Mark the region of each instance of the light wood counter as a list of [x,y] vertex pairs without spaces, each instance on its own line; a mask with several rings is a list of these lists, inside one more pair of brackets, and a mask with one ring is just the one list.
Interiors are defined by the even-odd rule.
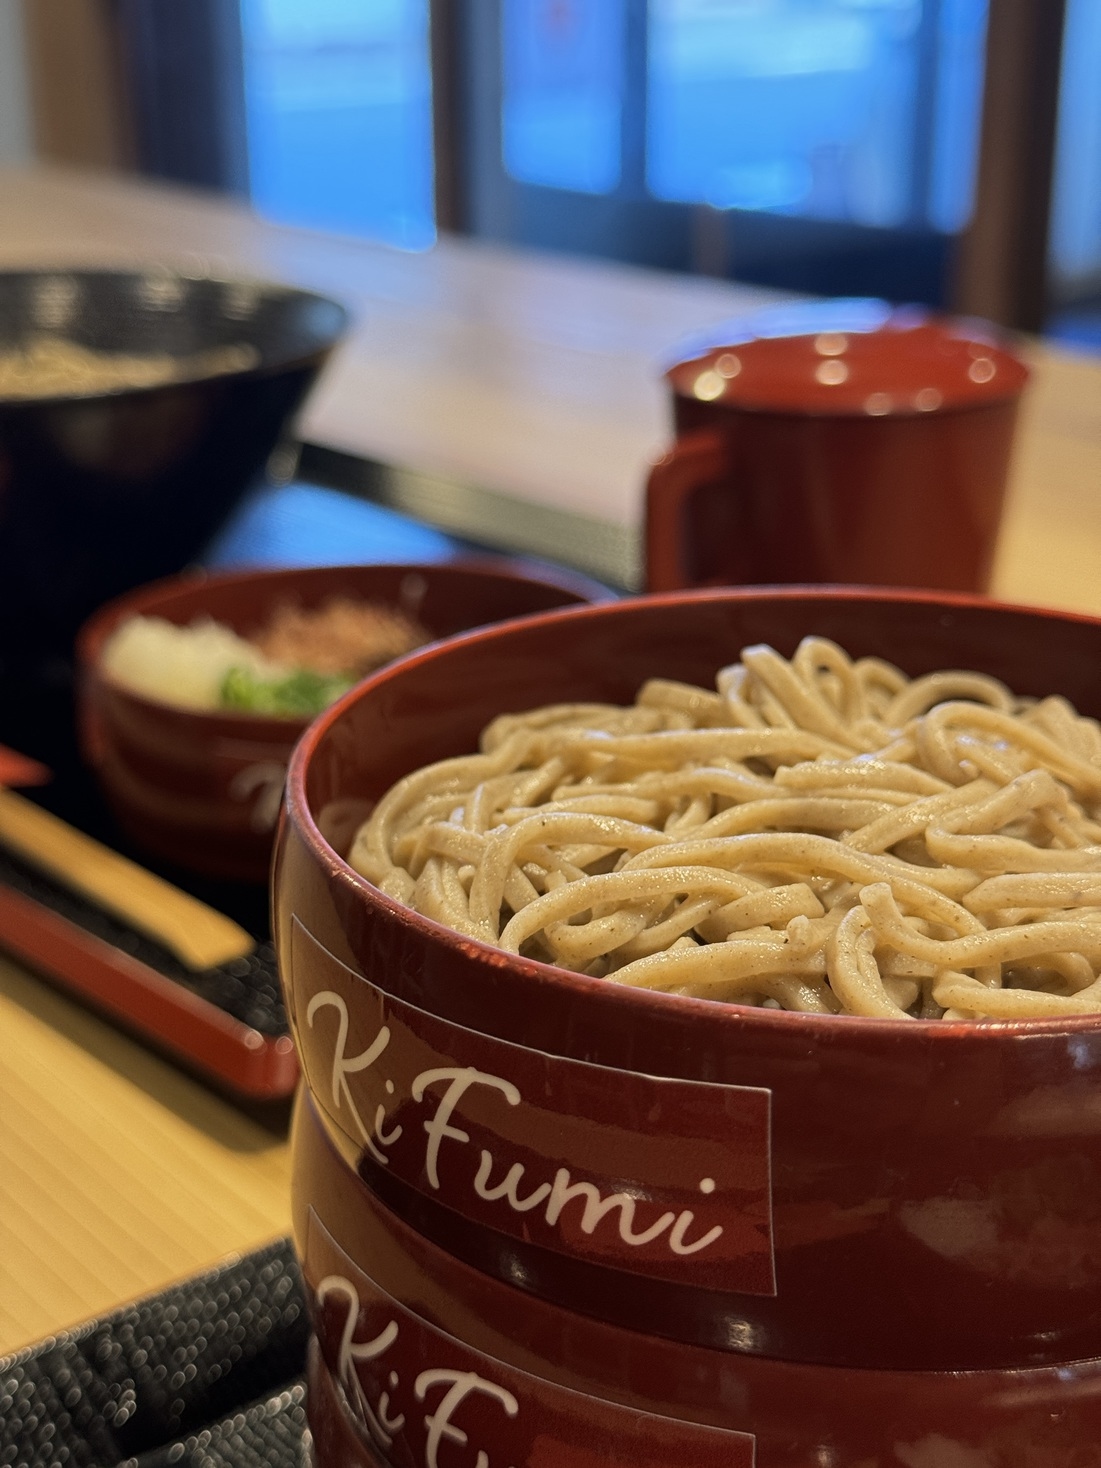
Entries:
[[[765,294],[729,284],[509,252],[453,240],[422,256],[261,223],[240,205],[110,178],[61,173],[0,171],[0,266],[167,261],[195,268],[249,272],[311,286],[348,302],[358,324],[303,414],[300,432],[314,442],[394,464],[441,483],[477,486],[531,512],[578,512],[630,539],[637,532],[644,468],[666,439],[667,410],[658,375],[661,358],[682,336],[761,302]],[[284,1139],[0,958],[0,1353],[286,1231],[288,1163]],[[1013,599],[1101,613],[1101,363],[1034,347],[1035,381],[1026,402],[995,580],[995,593]]]
[[242,1111],[0,956],[0,1354],[203,1269],[225,1255],[261,1244],[290,1230],[288,1156],[284,1135],[249,1119]]
[[1035,346],[1030,353],[1035,373],[1024,400],[991,593],[1006,599],[1096,614],[1101,612],[1101,358],[1079,357]]

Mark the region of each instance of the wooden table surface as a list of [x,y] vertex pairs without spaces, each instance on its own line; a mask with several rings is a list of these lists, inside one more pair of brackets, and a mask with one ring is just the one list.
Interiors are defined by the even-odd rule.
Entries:
[[[523,504],[575,511],[633,534],[638,524],[643,473],[669,431],[658,366],[669,345],[764,298],[737,285],[508,252],[453,240],[422,256],[261,223],[240,205],[110,178],[42,171],[0,173],[0,266],[164,261],[217,270],[245,270],[318,288],[350,303],[358,323],[301,418],[301,433],[311,441],[485,488]],[[260,1123],[0,957],[0,1354],[287,1231],[288,1161],[284,1135]],[[1101,613],[1101,363],[1036,346],[993,587],[1006,598]]]

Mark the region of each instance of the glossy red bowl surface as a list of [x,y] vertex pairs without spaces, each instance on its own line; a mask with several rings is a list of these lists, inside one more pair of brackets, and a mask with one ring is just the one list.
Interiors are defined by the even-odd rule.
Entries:
[[124,829],[143,848],[176,864],[215,877],[266,882],[287,763],[295,743],[309,721],[176,708],[125,689],[103,673],[100,660],[105,642],[122,623],[134,615],[157,616],[181,625],[208,616],[245,635],[262,628],[278,607],[290,603],[313,608],[338,595],[399,607],[419,619],[436,638],[489,623],[611,594],[582,575],[515,562],[473,560],[446,564],[369,565],[255,570],[173,578],[140,588],[105,605],[84,626],[77,642],[82,747]]
[[[805,589],[683,593],[553,613],[442,643],[375,675],[313,724],[294,755],[273,882],[277,939],[287,1003],[306,1078],[334,1144],[386,1206],[422,1235],[483,1273],[557,1305],[622,1327],[700,1346],[838,1366],[928,1371],[1044,1366],[1099,1355],[1101,1328],[1101,1018],[992,1025],[796,1015],[631,990],[512,956],[450,931],[385,897],[342,860],[353,818],[400,776],[430,760],[475,749],[479,731],[494,715],[564,699],[630,701],[646,676],[672,676],[706,685],[748,643],[768,641],[788,656],[808,632],[834,638],[854,656],[881,654],[914,675],[952,665],[996,673],[1022,694],[1065,693],[1086,713],[1101,714],[1101,621],[936,594]],[[645,1243],[637,1239],[666,1212],[677,1220]]]
[[308,1409],[318,1468],[427,1463],[432,1432],[467,1434],[470,1464],[481,1450],[492,1464],[530,1464],[537,1468],[597,1468],[608,1463],[648,1468],[801,1468],[821,1464],[907,1468],[1062,1468],[1088,1462],[1101,1429],[1101,1360],[1038,1369],[963,1372],[854,1369],[796,1363],[675,1343],[646,1330],[624,1330],[521,1294],[513,1285],[489,1279],[426,1240],[387,1209],[336,1154],[308,1098],[300,1098],[293,1134],[292,1221],[317,1341],[310,1361]]

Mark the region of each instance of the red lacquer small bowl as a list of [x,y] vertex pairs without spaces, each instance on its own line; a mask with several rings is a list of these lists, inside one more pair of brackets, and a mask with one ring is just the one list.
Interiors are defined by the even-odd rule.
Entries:
[[489,560],[452,563],[295,568],[173,578],[144,587],[104,605],[85,625],[78,640],[82,747],[124,829],[142,848],[173,863],[214,877],[266,882],[288,758],[308,721],[176,708],[127,690],[104,674],[99,660],[106,640],[125,620],[137,615],[161,617],[180,625],[207,616],[246,636],[264,626],[276,609],[289,603],[310,609],[339,596],[397,607],[417,618],[437,638],[482,625],[611,594],[586,577],[525,564]]
[[[475,749],[479,731],[497,714],[567,699],[627,702],[650,675],[707,684],[747,643],[769,642],[787,656],[808,632],[833,638],[856,657],[878,653],[915,674],[953,665],[992,672],[1024,695],[1060,690],[1088,714],[1101,713],[1101,621],[930,593],[805,589],[683,593],[552,613],[440,644],[375,675],[312,726],[292,759],[285,824],[273,872],[277,939],[290,1016],[306,1079],[334,1144],[384,1204],[426,1239],[517,1290],[617,1326],[707,1348],[864,1369],[943,1371],[1042,1367],[1097,1355],[1101,1336],[1101,1017],[1019,1024],[901,1021],[790,1014],[633,990],[512,956],[450,931],[383,895],[343,862],[349,812],[362,811],[398,777],[432,760]],[[518,1304],[514,1329],[523,1339],[528,1321]]]
[[1062,1367],[964,1372],[857,1369],[807,1364],[671,1342],[648,1330],[626,1330],[524,1295],[512,1285],[488,1278],[417,1234],[378,1201],[335,1152],[308,1099],[300,1098],[293,1134],[292,1220],[316,1337],[310,1356],[308,1410],[318,1468],[430,1462],[429,1437],[466,1433],[470,1463],[483,1451],[491,1464],[529,1464],[536,1468],[596,1468],[607,1463],[645,1468],[805,1468],[809,1465],[905,1465],[909,1468],[1038,1468],[1086,1463],[1101,1430],[1101,1360],[1084,1360]]

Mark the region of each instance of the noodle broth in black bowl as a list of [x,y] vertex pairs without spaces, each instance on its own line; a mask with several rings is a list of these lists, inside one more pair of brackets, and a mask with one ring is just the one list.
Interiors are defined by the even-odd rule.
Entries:
[[178,573],[201,553],[259,475],[346,328],[348,313],[337,301],[277,283],[191,274],[154,264],[127,271],[71,268],[0,271],[0,644],[13,672],[28,678],[32,697],[37,669],[68,654],[83,620],[105,601],[152,579]]
[[[1101,1016],[1086,1012],[1020,1021],[808,1013],[640,989],[517,955],[433,921],[364,878],[346,861],[353,829],[394,782],[432,762],[476,752],[481,731],[498,716],[562,702],[630,704],[649,678],[708,687],[745,647],[766,643],[790,659],[805,636],[832,639],[853,658],[884,658],[913,679],[940,669],[974,669],[1033,699],[1061,693],[1085,716],[1101,714],[1101,620],[937,594],[801,588],[684,593],[553,613],[449,640],[374,676],[313,725],[293,758],[273,884],[281,969],[310,1099],[296,1128],[296,1233],[311,1288],[328,1281],[341,1257],[409,1304],[393,1249],[447,1258],[417,1308],[452,1339],[473,1341],[480,1279],[495,1319],[513,1318],[511,1366],[557,1379],[600,1324],[623,1348],[584,1346],[591,1393],[758,1437],[758,1465],[800,1463],[832,1442],[856,1457],[891,1436],[844,1383],[882,1373],[923,1400],[924,1430],[995,1465],[1034,1440],[1038,1413],[1052,1426],[1026,1464],[1101,1429],[1096,1357],[1101,1336]],[[783,1437],[753,1384],[764,1365],[808,1371],[837,1405]],[[334,1344],[330,1287],[314,1300],[326,1369],[339,1384],[349,1365]],[[775,1399],[803,1391],[794,1373]],[[955,1391],[973,1394],[958,1421]]]

